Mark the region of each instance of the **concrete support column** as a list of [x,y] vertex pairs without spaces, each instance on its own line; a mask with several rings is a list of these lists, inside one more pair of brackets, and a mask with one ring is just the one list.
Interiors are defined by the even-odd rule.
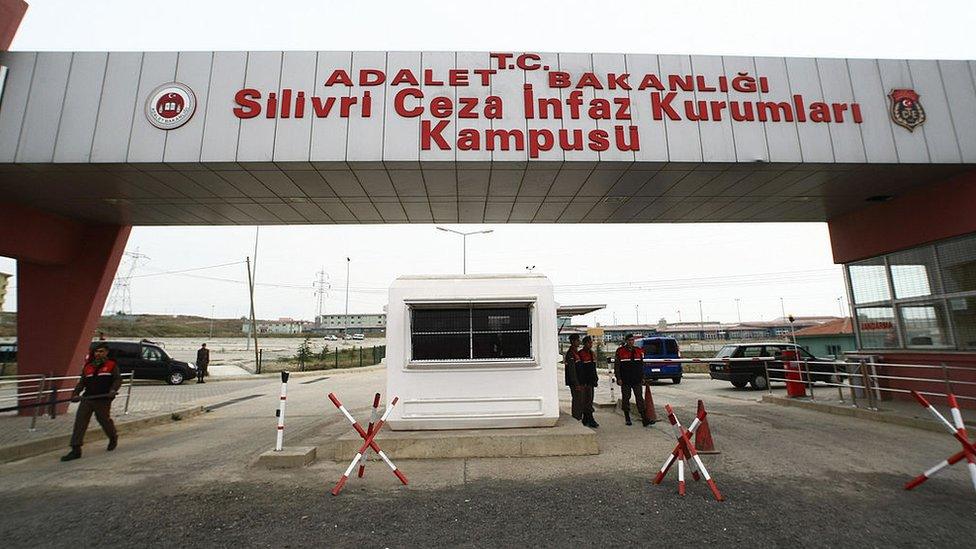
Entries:
[[[73,376],[79,374],[90,341],[105,303],[131,230],[129,226],[87,224],[68,220],[24,206],[0,203],[0,254],[17,259],[18,323],[18,374],[42,373],[57,376]],[[62,383],[62,387],[74,385],[71,381]]]

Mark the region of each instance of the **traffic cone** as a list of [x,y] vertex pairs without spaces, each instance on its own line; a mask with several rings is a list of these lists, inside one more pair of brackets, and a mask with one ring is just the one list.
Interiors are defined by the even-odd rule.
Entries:
[[644,396],[645,408],[645,418],[650,421],[658,421],[649,384],[645,384],[645,392]]
[[[715,449],[714,442],[710,430],[707,417],[706,415],[695,435],[695,448],[698,453],[707,454],[719,454],[720,452]],[[698,406],[697,412],[700,418],[704,410],[704,405],[702,400],[698,400]]]

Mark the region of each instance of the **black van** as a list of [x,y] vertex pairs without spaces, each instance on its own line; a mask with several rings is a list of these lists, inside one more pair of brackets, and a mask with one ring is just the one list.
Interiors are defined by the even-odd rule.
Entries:
[[159,345],[145,340],[141,342],[119,341],[93,341],[90,346],[91,351],[98,344],[106,344],[109,349],[109,358],[116,360],[122,374],[134,373],[134,379],[149,379],[162,380],[172,385],[182,384],[184,380],[194,378],[196,374],[196,367],[192,364],[172,359]]

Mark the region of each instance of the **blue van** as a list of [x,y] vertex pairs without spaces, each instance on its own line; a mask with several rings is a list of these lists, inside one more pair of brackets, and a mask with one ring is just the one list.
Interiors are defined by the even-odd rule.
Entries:
[[[671,337],[664,337],[657,336],[637,338],[635,345],[642,348],[644,355],[644,359],[680,359],[680,353],[677,341]],[[674,384],[680,384],[683,373],[682,363],[644,363],[644,380],[650,380],[671,379]]]

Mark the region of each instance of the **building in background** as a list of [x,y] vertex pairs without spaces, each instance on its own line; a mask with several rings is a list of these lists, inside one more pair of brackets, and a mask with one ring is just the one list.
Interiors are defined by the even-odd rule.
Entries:
[[604,343],[621,342],[626,334],[633,334],[637,336],[667,336],[684,341],[728,340],[735,341],[743,340],[788,339],[793,331],[841,320],[837,317],[829,317],[813,316],[809,317],[795,317],[792,326],[788,318],[779,318],[769,321],[763,321],[736,323],[698,322],[685,322],[666,324],[646,324],[602,326]]
[[820,357],[833,356],[839,359],[843,358],[844,353],[855,351],[857,347],[851,318],[843,318],[798,330],[795,335],[796,343],[814,355]]
[[7,291],[8,281],[13,276],[7,273],[0,272],[0,312],[3,311],[5,299]]
[[385,313],[354,313],[350,314],[333,314],[321,315],[316,318],[315,326],[310,328],[309,332],[325,335],[334,335],[344,333],[360,333],[366,335],[385,335],[386,329],[387,317]]
[[[299,335],[306,331],[309,323],[288,318],[281,318],[276,321],[259,321],[256,323],[257,327],[257,333],[264,335]],[[242,332],[250,336],[251,330],[251,326],[249,321],[245,321],[242,326]]]

